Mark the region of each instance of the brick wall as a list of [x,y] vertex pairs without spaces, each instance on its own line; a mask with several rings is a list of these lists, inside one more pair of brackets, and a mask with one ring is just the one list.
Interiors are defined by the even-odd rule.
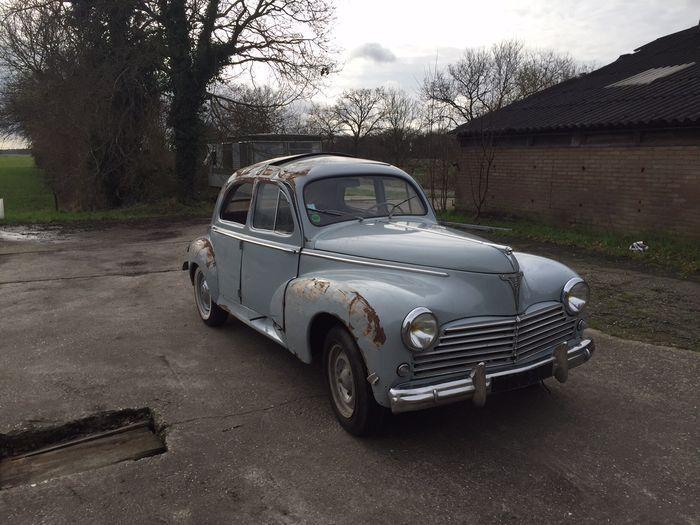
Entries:
[[[497,147],[489,183],[489,189],[483,211],[535,217],[563,224],[583,224],[629,232],[667,231],[700,238],[700,144],[676,146],[631,145],[627,146]],[[458,209],[473,210],[468,172],[477,173],[479,149],[463,145],[461,152],[460,171],[456,191]]]

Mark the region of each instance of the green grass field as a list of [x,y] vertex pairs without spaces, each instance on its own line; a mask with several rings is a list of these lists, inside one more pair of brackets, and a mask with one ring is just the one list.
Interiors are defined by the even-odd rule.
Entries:
[[[185,206],[170,198],[156,203],[94,212],[55,212],[52,194],[43,182],[41,170],[36,167],[32,158],[28,156],[0,156],[0,198],[4,198],[5,218],[0,224],[89,222],[109,220],[117,221],[159,217],[182,217],[209,216],[213,202],[205,202],[192,206]],[[643,257],[644,263],[687,276],[697,277],[700,272],[700,244],[691,240],[664,234],[640,234],[626,235],[585,228],[565,228],[528,220],[488,220],[483,224],[509,228],[510,232],[492,232],[487,235],[491,238],[512,237],[582,249],[590,253],[617,258],[640,260],[640,255],[629,251],[628,246],[633,242],[642,238],[652,247]],[[443,220],[472,223],[470,218],[455,212],[449,212],[442,215]]]
[[32,213],[42,214],[53,210],[53,196],[43,182],[40,171],[36,168],[33,158],[29,156],[0,156],[0,198],[4,198],[5,216],[7,222],[13,222],[27,220]]
[[[583,227],[563,227],[524,219],[508,220],[484,219],[480,224],[497,227],[507,228],[511,231],[498,231],[488,232],[487,237],[496,240],[500,238],[515,239],[519,238],[531,241],[548,243],[563,247],[579,248],[589,253],[619,259],[632,260],[670,271],[683,277],[700,277],[700,244],[689,239],[678,236],[650,232],[642,233],[624,234]],[[452,211],[441,214],[441,218],[447,221],[469,223],[473,222],[470,218],[457,212]],[[641,238],[651,247],[643,256],[628,249],[631,244]]]
[[116,209],[90,212],[64,212],[55,210],[53,196],[43,180],[41,170],[36,167],[31,156],[0,156],[0,198],[4,199],[5,219],[0,220],[0,224],[89,222],[104,220],[127,220],[147,218],[176,216],[180,217],[209,216],[214,202],[205,202],[192,206],[185,206],[170,198],[153,204],[144,204]]

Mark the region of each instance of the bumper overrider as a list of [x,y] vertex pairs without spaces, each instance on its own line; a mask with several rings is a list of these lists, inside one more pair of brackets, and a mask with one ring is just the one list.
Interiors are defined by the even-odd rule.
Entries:
[[483,405],[487,395],[494,390],[494,386],[499,385],[495,390],[508,390],[519,383],[522,387],[542,379],[553,376],[562,383],[568,379],[568,370],[584,363],[590,359],[595,350],[594,340],[584,339],[570,349],[566,344],[559,345],[550,356],[525,365],[505,370],[487,372],[484,363],[479,363],[468,377],[441,383],[414,387],[399,385],[389,390],[389,395],[392,413],[398,413],[419,410],[445,404],[471,399],[479,406]]

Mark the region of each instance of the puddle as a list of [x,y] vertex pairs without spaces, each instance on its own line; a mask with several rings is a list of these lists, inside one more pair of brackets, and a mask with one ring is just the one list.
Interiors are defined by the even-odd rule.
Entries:
[[39,430],[32,430],[11,435],[0,435],[0,490],[22,485],[38,483],[70,474],[91,470],[125,461],[136,460],[163,453],[167,450],[164,439],[157,432],[150,409],[139,409],[103,413],[55,427]]
[[23,226],[2,226],[0,229],[0,241],[23,242],[33,241],[54,242],[69,240],[72,237],[62,232],[60,227],[49,228],[43,228]]

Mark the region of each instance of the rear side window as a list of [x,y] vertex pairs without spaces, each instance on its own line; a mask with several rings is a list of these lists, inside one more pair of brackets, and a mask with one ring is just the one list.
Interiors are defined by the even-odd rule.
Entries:
[[247,219],[248,212],[252,195],[253,184],[250,182],[246,182],[233,187],[226,196],[220,212],[220,219],[241,224],[245,224]]
[[276,213],[279,190],[277,186],[273,184],[261,184],[258,189],[255,207],[255,211],[253,221],[253,226],[258,229],[274,230],[274,226]]
[[285,194],[280,191],[275,227],[275,231],[279,233],[289,234],[293,233],[294,229],[293,219],[291,207]]
[[291,207],[285,195],[276,184],[264,183],[258,187],[253,220],[253,227],[257,229],[273,231],[278,233],[289,234],[293,232],[294,228]]

